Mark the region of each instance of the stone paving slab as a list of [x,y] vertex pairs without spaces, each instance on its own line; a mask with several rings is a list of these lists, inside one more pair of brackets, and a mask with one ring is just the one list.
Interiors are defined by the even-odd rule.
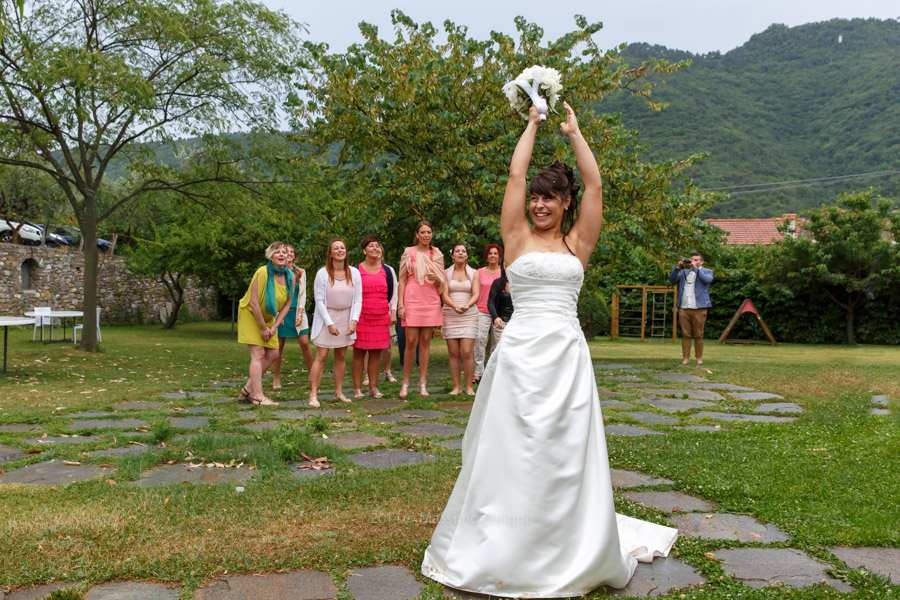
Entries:
[[121,413],[113,411],[89,411],[87,412],[83,412],[67,414],[57,414],[53,416],[64,418],[101,418],[115,416],[121,416]]
[[721,426],[695,425],[690,426],[678,427],[675,429],[703,432],[715,432],[726,431],[726,429]]
[[214,388],[243,386],[245,382],[241,381],[216,381],[205,384],[204,387]]
[[638,472],[611,468],[610,471],[613,487],[622,488],[627,488],[656,485],[673,484],[674,482],[668,479],[655,477]]
[[179,590],[156,584],[137,582],[115,582],[92,586],[83,600],[178,600]]
[[258,432],[269,431],[280,423],[276,421],[265,421],[244,425],[241,426]]
[[372,468],[386,468],[418,464],[431,461],[436,460],[436,457],[424,453],[395,449],[378,450],[358,453],[349,455],[350,460],[361,466]]
[[132,401],[116,404],[114,407],[118,409],[129,410],[134,410],[154,408],[168,405],[169,403],[152,401]]
[[690,399],[696,400],[717,401],[724,400],[723,396],[713,391],[708,390],[688,389],[666,388],[655,389],[647,388],[643,388],[638,391],[643,393],[658,396],[667,396],[686,397]]
[[191,406],[189,407],[172,407],[168,409],[169,412],[179,414],[205,414],[209,413],[209,409],[204,406]]
[[77,584],[64,582],[55,582],[22,589],[6,594],[4,598],[1,590],[0,592],[0,600],[41,600],[51,593],[57,590],[67,589],[75,586]]
[[305,400],[279,401],[279,409],[284,408],[308,408],[308,399]]
[[679,534],[689,537],[697,537],[705,539],[718,539],[748,542],[768,543],[789,541],[791,537],[774,526],[761,523],[751,516],[722,513],[705,514],[701,513],[687,513],[672,516],[668,518],[679,530]]
[[355,569],[351,571],[346,581],[348,591],[354,600],[411,600],[418,597],[425,585],[416,580],[410,570],[405,567],[393,566],[382,566],[373,568]]
[[447,416],[447,413],[432,410],[414,409],[408,409],[406,411],[381,415],[372,415],[368,420],[378,423],[396,423],[413,422],[421,420]]
[[599,390],[597,395],[601,398],[618,398],[627,397],[631,394],[620,392],[615,392],[603,390]]
[[805,409],[794,403],[783,402],[781,403],[764,403],[754,408],[754,412],[764,412],[787,413],[803,413]]
[[329,600],[337,598],[337,590],[327,573],[308,570],[286,573],[278,573],[260,576],[255,575],[233,576],[218,579],[216,583],[199,589],[195,592],[194,600]]
[[890,577],[894,585],[900,585],[900,548],[844,547],[831,547],[829,551],[853,569],[864,567],[874,573]]
[[683,588],[703,584],[706,580],[692,567],[683,562],[673,558],[658,558],[649,563],[639,563],[633,577],[626,588],[620,590],[606,588],[607,594],[613,596],[646,597],[656,597],[667,594],[676,588]]
[[463,438],[457,438],[455,439],[445,440],[437,442],[434,444],[452,450],[461,450],[463,443]]
[[415,423],[413,424],[395,427],[391,430],[416,437],[447,437],[463,435],[465,430],[451,425],[436,423]]
[[194,483],[211,484],[241,482],[249,480],[256,472],[245,465],[239,468],[191,467],[181,464],[164,465],[150,471],[142,473],[140,479],[131,483],[142,486],[162,485],[176,483]]
[[607,435],[631,437],[649,435],[663,435],[659,432],[629,425],[609,425],[605,427],[605,432]]
[[391,410],[402,407],[408,403],[404,401],[397,399],[382,398],[382,399],[367,400],[356,404],[368,413],[380,412],[382,411]]
[[633,365],[618,363],[597,363],[593,365],[595,370],[611,370],[624,369],[631,368]]
[[644,491],[640,492],[624,492],[624,496],[643,505],[655,508],[667,513],[682,512],[709,511],[713,509],[713,505],[701,499],[676,491]]
[[752,414],[734,413],[712,412],[701,412],[690,415],[691,417],[700,418],[710,418],[715,420],[728,421],[751,422],[786,423],[797,421],[795,417],[782,417]]
[[734,398],[740,400],[748,401],[771,400],[782,400],[785,398],[781,395],[764,392],[730,392],[730,395]]
[[99,436],[49,436],[45,438],[26,439],[25,442],[29,444],[44,445],[75,444],[89,443],[97,441],[102,438]]
[[41,430],[41,425],[37,424],[30,424],[26,423],[24,424],[12,424],[0,425],[0,432],[5,433],[14,433],[35,432]]
[[87,455],[92,456],[115,457],[130,456],[149,452],[156,448],[152,447],[154,446],[134,444],[128,446],[103,449],[87,452]]
[[695,375],[684,373],[660,372],[658,373],[653,373],[651,376],[655,379],[663,381],[681,383],[708,383],[708,380],[702,377]]
[[825,572],[831,566],[814,559],[798,550],[789,548],[736,548],[718,550],[713,553],[720,562],[724,570],[745,585],[757,589],[780,584],[800,588],[824,582],[843,592],[851,592],[855,589]]
[[599,403],[602,409],[632,409],[636,407],[633,404],[617,400],[600,400]]
[[159,396],[163,398],[174,399],[198,398],[211,396],[215,394],[213,392],[193,391],[180,391],[178,392],[172,392],[161,394]]
[[343,433],[329,436],[325,442],[343,449],[356,449],[369,446],[377,446],[385,444],[388,440],[368,433],[360,432],[352,432],[348,433]]
[[679,419],[650,412],[637,411],[635,412],[625,412],[621,414],[647,424],[670,424],[677,423]]
[[713,407],[715,404],[710,402],[699,400],[688,400],[676,398],[670,398],[653,396],[638,399],[637,402],[643,404],[647,404],[669,413],[676,413],[701,408]]
[[27,457],[28,454],[16,448],[2,445],[0,445],[0,464],[20,460]]
[[342,419],[351,419],[353,414],[345,409],[311,409],[309,410],[277,410],[273,413],[276,418],[287,419],[305,419],[314,416],[318,416],[323,418]]
[[881,406],[888,406],[890,401],[888,395],[873,395],[871,398],[871,402],[876,405]]
[[201,428],[209,425],[209,418],[204,416],[192,416],[190,417],[174,417],[170,418],[171,425],[176,428]]
[[890,414],[890,410],[889,409],[879,408],[872,408],[869,410],[869,414],[879,416],[885,416]]
[[99,476],[111,473],[114,469],[93,464],[73,465],[66,465],[60,460],[52,460],[48,462],[36,463],[0,474],[0,483],[16,483],[38,485],[67,485],[71,483],[89,480]]
[[693,388],[713,390],[735,391],[738,392],[749,392],[756,391],[754,388],[748,387],[725,383],[713,383],[688,383],[687,386]]
[[620,376],[604,376],[603,379],[607,381],[624,382],[645,382],[647,379],[633,375],[624,375]]
[[139,419],[120,419],[116,420],[110,419],[96,419],[92,420],[75,421],[66,428],[70,431],[86,429],[127,428],[145,427],[149,425],[146,421]]
[[452,401],[450,402],[443,402],[438,404],[439,408],[456,412],[470,414],[473,406],[473,402],[458,401]]

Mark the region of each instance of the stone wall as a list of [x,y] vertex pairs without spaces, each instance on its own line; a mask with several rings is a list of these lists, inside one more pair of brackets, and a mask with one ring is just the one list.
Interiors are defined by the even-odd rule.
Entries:
[[[0,243],[0,315],[21,315],[37,306],[48,306],[60,310],[82,310],[84,256],[75,248],[55,249]],[[131,274],[122,257],[101,254],[99,258],[98,289],[98,305],[102,308],[101,322],[127,323],[158,322],[166,318],[172,306],[167,290],[162,283]],[[189,284],[185,296],[185,303],[179,316],[184,317],[188,312],[192,319],[207,320],[215,317],[217,295],[214,288],[199,289]]]

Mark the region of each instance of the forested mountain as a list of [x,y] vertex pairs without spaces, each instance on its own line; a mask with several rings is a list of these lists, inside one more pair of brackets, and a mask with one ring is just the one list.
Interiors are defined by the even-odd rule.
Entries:
[[[648,57],[693,61],[690,67],[669,75],[654,90],[654,99],[669,103],[668,109],[654,114],[640,102],[619,93],[604,100],[599,110],[623,113],[624,125],[638,129],[652,159],[678,158],[702,151],[711,156],[690,172],[701,189],[831,177],[900,169],[900,20],[834,20],[790,28],[775,24],[732,52],[700,55],[644,44],[631,44],[623,54],[624,61],[635,66]],[[839,192],[873,187],[878,194],[900,199],[900,174],[835,180],[825,185],[793,186],[778,191],[732,193],[704,215],[725,218],[764,218],[833,203]]]

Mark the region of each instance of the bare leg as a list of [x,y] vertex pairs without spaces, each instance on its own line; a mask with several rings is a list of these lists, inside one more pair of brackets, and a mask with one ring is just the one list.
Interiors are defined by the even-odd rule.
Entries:
[[351,364],[351,375],[353,384],[354,394],[356,397],[357,392],[360,392],[362,385],[362,378],[365,365],[365,358],[368,351],[355,348],[353,350]]
[[404,359],[403,378],[402,383],[408,386],[412,368],[415,363],[420,333],[420,328],[416,327],[405,327],[406,343],[404,355]]
[[310,400],[317,399],[318,389],[320,385],[324,370],[325,362],[329,353],[329,348],[317,348],[316,356],[314,361],[310,370],[310,384],[311,388],[310,393]]
[[466,394],[470,395],[474,394],[473,384],[474,372],[474,354],[475,338],[463,338],[459,340],[460,350],[459,350],[462,362]]
[[345,359],[347,351],[347,347],[335,348],[333,368],[333,372],[335,389],[335,398],[338,399],[349,402],[349,400],[343,398],[342,390],[346,367]]
[[[427,382],[427,375],[430,352],[430,344],[433,334],[433,327],[422,327],[418,338],[419,358],[419,369],[420,377],[419,381],[420,389],[424,389],[424,387]],[[427,396],[427,391],[421,395]]]
[[449,366],[453,388],[449,394],[454,395],[462,394],[462,390],[460,382],[460,339],[456,338],[452,339],[445,339],[448,348],[449,360]]
[[381,352],[377,350],[372,350],[368,352],[368,360],[367,369],[370,395],[376,395],[378,378],[380,369],[381,357]]
[[273,389],[281,389],[281,367],[286,338],[280,337],[278,339],[279,343],[278,354],[277,358],[273,362]]
[[261,380],[264,369],[263,364],[265,360],[266,348],[262,346],[254,345],[249,345],[251,359],[249,369],[249,378],[247,388],[252,398],[259,398],[263,396],[262,384]]
[[307,333],[298,337],[298,341],[302,352],[304,364],[307,370],[311,369],[313,361],[313,356],[310,343],[309,336]]
[[392,346],[388,346],[386,349],[382,350],[381,355],[381,361],[382,369],[385,374],[387,380],[390,381],[394,378],[391,372],[392,364]]

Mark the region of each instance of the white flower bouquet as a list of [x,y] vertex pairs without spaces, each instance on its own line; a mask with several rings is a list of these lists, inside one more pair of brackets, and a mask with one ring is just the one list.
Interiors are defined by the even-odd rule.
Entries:
[[512,81],[504,85],[503,91],[509,100],[513,109],[527,119],[528,117],[529,99],[539,112],[541,121],[546,120],[549,109],[554,109],[563,86],[560,81],[560,74],[556,69],[535,65],[526,69]]

